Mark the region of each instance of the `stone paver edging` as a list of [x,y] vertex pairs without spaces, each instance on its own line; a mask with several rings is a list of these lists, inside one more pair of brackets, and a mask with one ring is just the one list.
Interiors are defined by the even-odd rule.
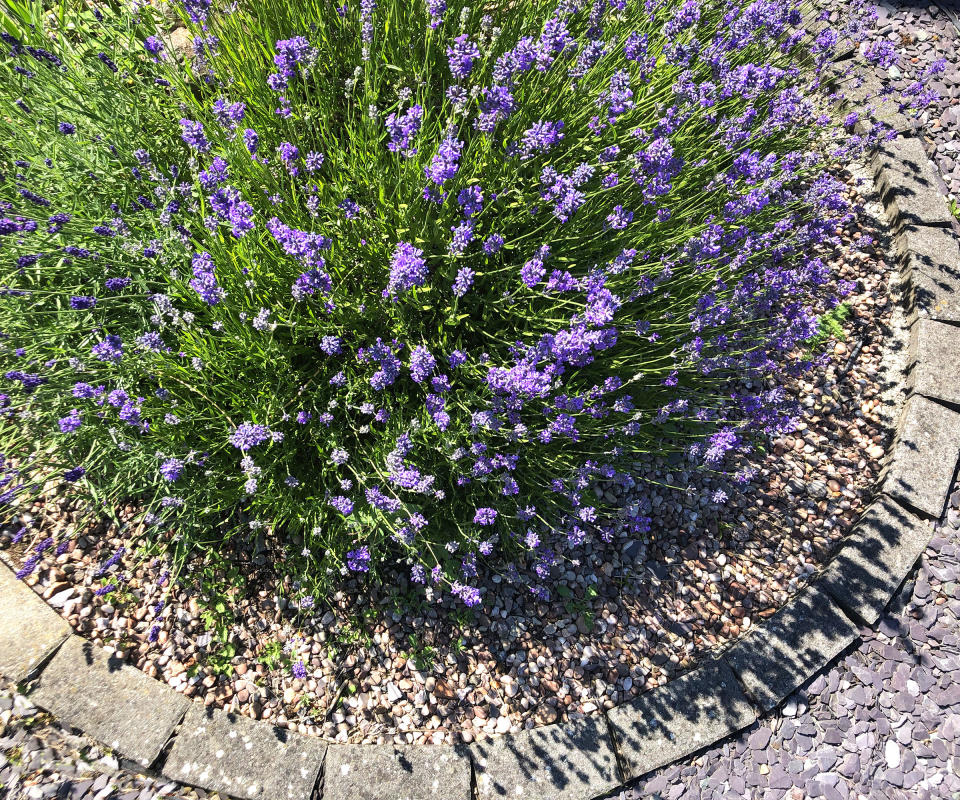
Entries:
[[960,450],[960,250],[937,174],[908,125],[894,125],[902,133],[875,153],[872,168],[896,238],[911,317],[909,391],[877,497],[820,577],[725,654],[602,715],[454,748],[440,745],[372,746],[329,744],[226,712],[208,710],[71,633],[68,624],[4,566],[0,568],[0,674],[19,682],[36,679],[30,700],[122,755],[173,780],[247,800],[288,800],[318,796],[326,800],[355,800],[389,797],[399,800],[465,800],[495,798],[591,800],[668,763],[681,759],[747,727],[858,640],[859,624],[874,625],[924,549],[944,508]]

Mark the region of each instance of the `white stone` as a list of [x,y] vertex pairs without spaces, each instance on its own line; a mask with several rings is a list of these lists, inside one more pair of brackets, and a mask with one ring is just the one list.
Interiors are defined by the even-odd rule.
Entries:
[[888,768],[892,769],[899,768],[901,761],[901,755],[899,746],[895,740],[890,739],[886,742],[885,749],[885,757]]

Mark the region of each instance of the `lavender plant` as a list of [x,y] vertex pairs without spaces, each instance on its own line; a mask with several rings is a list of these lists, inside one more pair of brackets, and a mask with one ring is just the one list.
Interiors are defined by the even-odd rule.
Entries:
[[851,136],[833,121],[819,75],[837,42],[858,36],[859,16],[843,31],[802,18],[798,5],[762,0],[609,0],[467,5],[461,0],[240,0],[224,8],[209,0],[186,0],[178,8],[194,39],[189,53],[177,53],[153,9],[62,14],[51,22],[30,2],[5,13],[0,98],[0,260],[4,441],[16,464],[2,499],[13,508],[53,472],[98,510],[136,499],[145,536],[185,553],[239,536],[269,535],[286,547],[282,565],[315,595],[352,573],[388,576],[401,570],[431,591],[477,605],[482,571],[497,570],[547,598],[549,571],[592,539],[644,533],[649,519],[598,500],[592,485],[601,480],[634,485],[631,465],[639,454],[674,452],[701,468],[744,481],[743,454],[796,419],[781,385],[818,364],[805,345],[818,331],[818,313],[836,304],[827,263],[849,211],[844,186],[826,169],[881,135]]

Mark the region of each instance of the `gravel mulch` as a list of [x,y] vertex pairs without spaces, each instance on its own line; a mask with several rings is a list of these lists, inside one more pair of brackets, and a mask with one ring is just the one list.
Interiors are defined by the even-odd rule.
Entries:
[[[585,713],[658,683],[708,649],[724,644],[774,609],[812,572],[846,525],[824,531],[824,520],[850,520],[862,506],[877,462],[870,450],[885,445],[889,421],[879,416],[892,398],[883,389],[898,367],[897,354],[880,346],[895,326],[882,257],[852,265],[864,283],[833,364],[812,387],[796,387],[814,398],[816,422],[800,435],[781,441],[742,498],[753,498],[747,507],[704,508],[667,491],[651,501],[657,523],[669,522],[689,538],[661,534],[647,542],[619,542],[611,554],[595,552],[592,570],[608,568],[615,595],[591,597],[574,579],[567,608],[530,609],[506,589],[487,587],[504,599],[492,612],[461,621],[462,650],[443,651],[440,642],[456,641],[433,607],[405,626],[388,611],[379,624],[343,604],[315,619],[289,607],[293,589],[263,582],[247,620],[252,639],[236,627],[232,675],[219,675],[203,664],[215,649],[185,584],[170,586],[158,620],[150,608],[168,588],[159,585],[164,565],[126,556],[109,573],[126,572],[133,603],[93,597],[91,576],[124,540],[106,531],[48,566],[38,587],[88,637],[125,646],[128,659],[204,702],[231,705],[245,713],[332,738],[356,740],[471,738],[488,729],[510,730]],[[829,671],[790,697],[780,711],[720,746],[661,771],[619,794],[618,798],[947,798],[960,794],[960,484],[956,485],[944,523],[889,614]],[[16,797],[201,797],[205,794],[119,771],[109,755],[65,732],[8,690],[0,690],[0,789]],[[937,88],[942,101],[920,118],[922,138],[954,198],[960,197],[960,122],[959,11],[894,2],[881,4],[878,34],[894,40],[904,58],[881,78],[899,88],[940,56],[949,62]],[[730,508],[753,526],[777,519],[775,541],[751,536],[732,553],[730,539],[717,535]],[[823,420],[852,419],[847,464],[841,452],[819,458],[838,431],[818,426]],[[653,590],[642,602],[625,598],[623,589],[639,577]],[[287,646],[285,668],[267,669],[264,648]],[[289,664],[302,655],[312,676],[305,682],[289,677]],[[389,598],[364,596],[356,602],[388,608]],[[256,566],[268,567],[269,550],[249,554]],[[157,621],[162,625],[156,646],[145,641]],[[696,550],[690,547],[693,532],[710,534]],[[677,480],[677,465],[652,465]],[[606,671],[618,662],[627,664],[627,675]],[[305,697],[320,708],[311,715],[302,708]],[[404,638],[415,627],[419,639]]]

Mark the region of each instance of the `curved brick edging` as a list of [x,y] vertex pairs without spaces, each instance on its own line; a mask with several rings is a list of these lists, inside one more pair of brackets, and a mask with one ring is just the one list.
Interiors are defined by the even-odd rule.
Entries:
[[0,569],[0,674],[16,682],[38,678],[30,700],[141,766],[155,769],[169,779],[249,800],[301,800],[318,793],[325,800],[364,800],[391,796],[403,800],[464,800],[512,797],[588,800],[606,794],[652,770],[692,754],[748,726],[816,674],[859,638],[858,625],[875,623],[923,551],[944,508],[960,448],[960,248],[936,172],[906,123],[893,125],[902,135],[880,148],[873,159],[876,184],[889,215],[905,284],[911,323],[906,402],[879,486],[880,492],[821,576],[760,626],[716,658],[601,715],[462,746],[414,745],[408,747],[330,744],[221,710],[204,708],[70,632],[69,624],[4,567]]

